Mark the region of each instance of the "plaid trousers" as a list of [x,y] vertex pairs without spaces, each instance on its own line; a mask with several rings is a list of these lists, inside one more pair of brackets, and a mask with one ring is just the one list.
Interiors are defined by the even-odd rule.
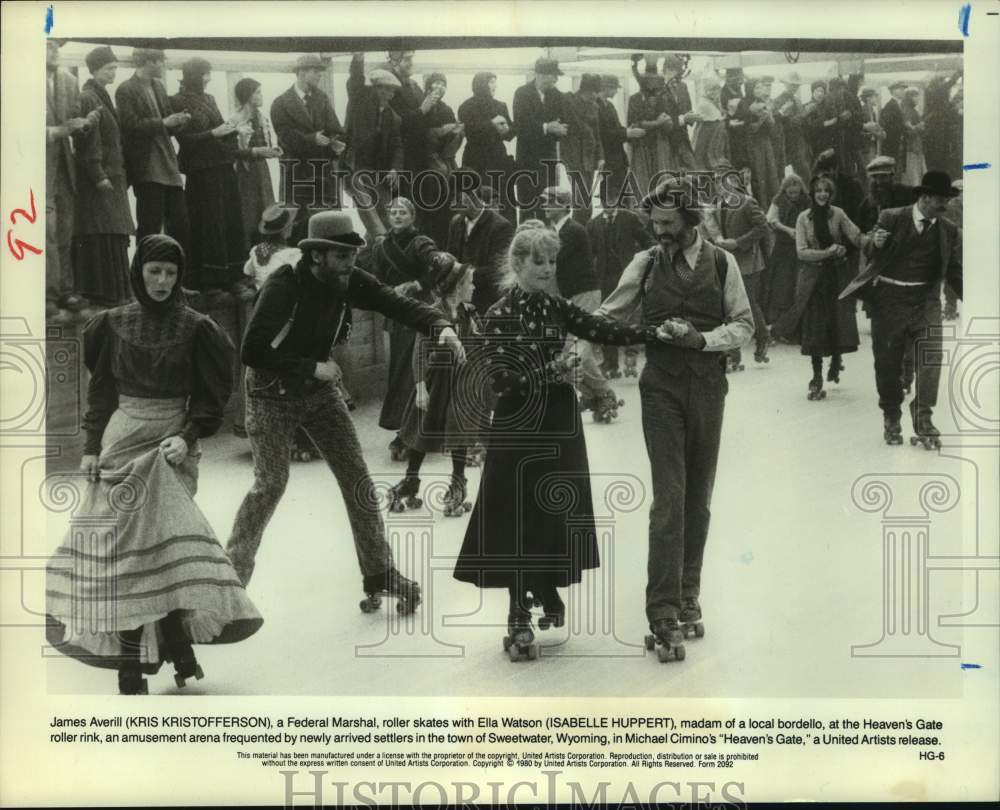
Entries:
[[226,550],[244,586],[252,576],[255,557],[265,530],[285,490],[289,475],[291,438],[295,430],[300,427],[309,435],[335,477],[344,499],[352,529],[355,548],[362,576],[381,575],[393,566],[392,552],[386,540],[384,525],[371,479],[351,417],[340,393],[333,384],[324,384],[311,393],[294,393],[285,390],[276,374],[247,368],[246,387],[246,425],[254,460],[254,482],[237,513]]

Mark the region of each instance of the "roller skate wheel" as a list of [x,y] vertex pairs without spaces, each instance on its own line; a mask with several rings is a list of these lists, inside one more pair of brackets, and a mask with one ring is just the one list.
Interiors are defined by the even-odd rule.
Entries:
[[915,436],[910,437],[910,442],[911,446],[915,446],[920,443],[920,439]]
[[683,644],[675,646],[673,650],[675,660],[679,661],[683,661],[686,655],[685,648]]
[[396,604],[396,610],[398,614],[405,615],[409,615],[414,613],[419,602],[419,598],[412,601],[406,599],[399,599]]
[[538,626],[540,630],[547,630],[554,623],[547,616],[543,616],[538,619]]
[[694,624],[694,634],[696,638],[703,638],[705,634],[704,624],[700,623]]
[[507,649],[508,656],[510,661],[515,663],[519,661],[521,656],[519,650],[515,644],[511,643]]
[[525,649],[527,660],[537,660],[539,653],[539,649],[537,644],[531,644]]
[[668,646],[664,645],[660,646],[656,649],[658,659],[660,663],[665,663],[669,661],[671,657],[671,650]]
[[394,513],[401,513],[404,511],[405,507],[403,503],[399,501],[393,501],[390,505],[390,511]]
[[299,460],[302,462],[310,462],[312,459],[312,454],[308,451],[301,451],[299,455]]
[[504,636],[502,640],[503,649],[506,653],[511,647],[512,641],[510,636]]
[[645,636],[644,643],[645,641],[645,647],[648,652],[654,650],[656,645],[654,636],[650,634]]
[[410,509],[417,509],[422,507],[423,503],[422,499],[417,497],[408,497],[405,502],[405,506]]

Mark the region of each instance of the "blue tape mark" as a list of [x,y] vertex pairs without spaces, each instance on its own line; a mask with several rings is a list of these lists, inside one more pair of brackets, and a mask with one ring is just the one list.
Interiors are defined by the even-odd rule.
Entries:
[[54,9],[52,5],[49,5],[46,10],[44,31],[47,36],[50,33],[54,24]]
[[980,163],[974,163],[966,164],[962,167],[964,171],[982,169],[987,169],[991,167],[991,164],[987,162]]
[[978,664],[966,663],[962,663],[960,668],[964,670],[971,669],[979,669],[983,667]]
[[969,23],[971,12],[971,4],[967,3],[961,7],[959,14],[958,26],[960,31],[964,37],[969,37]]

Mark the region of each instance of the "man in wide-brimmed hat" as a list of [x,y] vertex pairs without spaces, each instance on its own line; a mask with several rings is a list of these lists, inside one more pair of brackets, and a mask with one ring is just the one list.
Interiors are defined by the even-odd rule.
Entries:
[[319,87],[322,77],[330,65],[316,54],[302,54],[294,65],[295,83],[286,91],[275,98],[271,107],[271,121],[284,154],[282,161],[282,199],[289,200],[299,207],[292,237],[293,244],[305,235],[309,218],[316,210],[339,209],[342,204],[342,189],[337,174],[339,159],[346,147],[345,134],[328,95]]
[[420,601],[420,587],[396,571],[355,429],[336,384],[341,370],[331,358],[332,347],[349,339],[353,307],[373,310],[428,335],[440,329],[439,343],[452,349],[457,362],[464,362],[463,348],[450,324],[432,308],[400,295],[354,265],[359,248],[365,244],[345,212],[329,211],[316,214],[308,222],[308,236],[299,243],[303,256],[295,266],[286,265],[272,272],[261,289],[242,344],[241,359],[247,367],[247,426],[254,457],[254,483],[237,513],[227,551],[244,585],[249,582],[264,530],[284,492],[289,472],[289,444],[296,428],[304,428],[338,480],[350,521],[366,594],[388,593],[399,597],[403,613],[412,611]]
[[901,407],[904,398],[902,376],[904,357],[909,347],[914,347],[915,395],[909,407],[916,437],[928,449],[940,446],[939,434],[931,420],[933,408],[936,404],[941,362],[941,325],[940,283],[947,283],[961,298],[963,277],[960,233],[956,225],[945,218],[949,200],[959,194],[946,172],[928,171],[916,189],[917,201],[912,205],[882,210],[871,239],[864,249],[870,260],[867,268],[845,288],[840,297],[854,295],[866,298],[872,318],[872,339],[879,404],[884,416],[884,439],[889,444],[902,444]]
[[539,197],[543,189],[557,182],[556,165],[559,141],[567,135],[568,127],[565,119],[563,94],[556,88],[557,78],[563,74],[556,60],[543,57],[535,61],[533,79],[515,91],[513,103],[513,126],[517,136],[516,153],[516,169],[525,173],[519,177],[515,193],[517,206],[522,212],[522,220],[536,217],[540,214]]

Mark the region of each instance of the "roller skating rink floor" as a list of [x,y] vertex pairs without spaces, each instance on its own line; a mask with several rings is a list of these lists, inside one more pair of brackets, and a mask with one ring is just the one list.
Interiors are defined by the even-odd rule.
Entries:
[[[904,406],[903,446],[887,447],[876,397],[868,321],[859,311],[862,347],[844,358],[846,369],[823,401],[807,400],[810,363],[795,346],[772,345],[770,364],[755,364],[752,348],[743,349],[745,371],[731,374],[701,596],[705,637],[687,640],[685,661],[661,663],[644,646],[649,467],[642,434],[637,379],[619,378],[612,385],[625,404],[611,425],[596,424],[584,413],[597,514],[602,532],[602,566],[562,596],[568,605],[564,627],[538,631],[539,659],[512,663],[501,647],[506,630],[507,593],[481,590],[452,579],[451,567],[469,520],[416,509],[386,517],[401,571],[423,586],[423,602],[414,616],[399,616],[390,597],[376,613],[361,613],[361,579],[340,490],[323,462],[294,463],[287,491],[265,534],[249,593],[266,621],[257,635],[237,645],[194,647],[206,677],[178,690],[169,664],[149,681],[150,694],[225,695],[509,695],[755,697],[958,697],[963,687],[962,657],[921,658],[920,677],[913,677],[913,659],[852,656],[852,646],[878,642],[883,630],[883,513],[863,511],[852,499],[852,485],[865,475],[949,476],[963,487],[960,505],[931,518],[930,553],[965,557],[976,552],[975,510],[962,507],[978,497],[981,509],[995,509],[995,494],[976,493],[973,463],[908,443],[913,430]],[[997,575],[953,570],[930,573],[928,635],[940,645],[990,644],[996,629],[939,625],[939,617],[973,612],[982,621],[996,623]],[[249,444],[227,432],[204,442],[197,502],[225,545],[235,513],[253,479]],[[389,433],[377,427],[378,403],[368,401],[353,414],[370,470],[385,489],[400,480],[406,466],[388,459]],[[48,689],[53,693],[114,694],[115,675],[49,652],[47,660]],[[423,501],[432,508],[449,481],[450,456],[429,454],[421,472]],[[934,419],[943,435],[954,430],[946,370]],[[48,528],[53,549],[66,529],[66,516],[52,515]],[[468,468],[469,498],[474,502],[481,470]],[[988,538],[980,538],[981,554],[996,554]]]

